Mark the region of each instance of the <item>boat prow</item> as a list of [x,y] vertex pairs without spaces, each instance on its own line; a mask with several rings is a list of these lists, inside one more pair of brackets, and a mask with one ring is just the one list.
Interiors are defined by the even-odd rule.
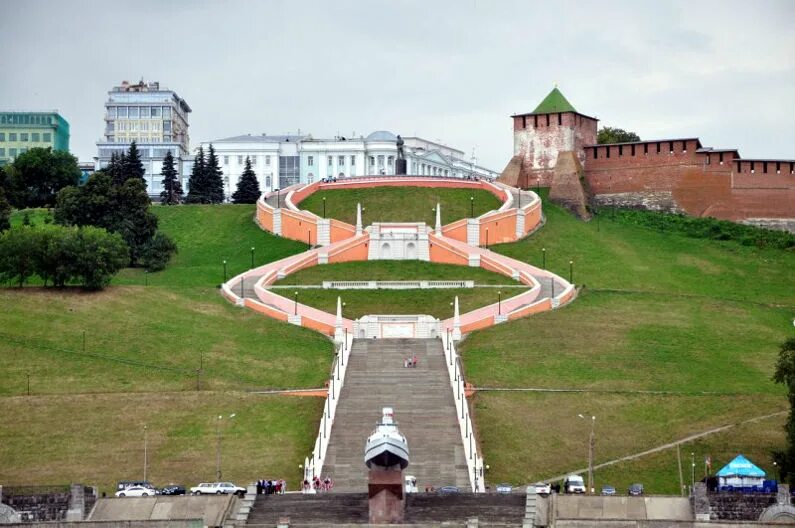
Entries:
[[392,408],[386,407],[382,409],[382,417],[375,430],[368,438],[366,443],[364,460],[369,469],[374,466],[385,467],[391,467],[399,465],[401,470],[406,468],[409,464],[409,450],[406,438],[400,433],[394,420],[394,413]]

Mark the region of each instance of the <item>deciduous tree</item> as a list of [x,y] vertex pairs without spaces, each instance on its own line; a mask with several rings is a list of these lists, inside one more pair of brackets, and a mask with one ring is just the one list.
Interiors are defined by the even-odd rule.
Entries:
[[790,409],[787,422],[784,427],[786,434],[786,446],[784,450],[774,452],[773,457],[780,469],[780,474],[782,481],[786,482],[791,486],[795,486],[795,338],[788,338],[781,346],[773,378],[775,382],[786,386]]
[[76,158],[67,152],[59,151],[54,151],[50,148],[32,148],[17,157],[12,165],[10,186],[13,190],[12,197],[17,208],[34,207],[48,207],[54,205],[58,192],[65,187],[78,184],[81,175]]
[[635,133],[618,128],[604,127],[597,132],[597,144],[605,144],[620,143],[641,141],[640,137]]

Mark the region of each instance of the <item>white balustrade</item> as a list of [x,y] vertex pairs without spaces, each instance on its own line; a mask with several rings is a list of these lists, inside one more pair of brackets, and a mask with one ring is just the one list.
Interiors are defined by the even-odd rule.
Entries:
[[459,357],[456,351],[453,339],[449,339],[447,334],[443,334],[442,340],[447,368],[455,402],[457,418],[459,423],[472,492],[485,492],[484,469],[484,460],[478,453],[478,448],[473,426],[465,393],[466,387]]
[[306,459],[304,470],[304,480],[311,482],[315,476],[320,477],[330,439],[331,430],[336,414],[336,409],[343,386],[348,365],[353,341],[353,334],[348,334],[339,348],[330,377],[328,391],[314,448],[310,458]]

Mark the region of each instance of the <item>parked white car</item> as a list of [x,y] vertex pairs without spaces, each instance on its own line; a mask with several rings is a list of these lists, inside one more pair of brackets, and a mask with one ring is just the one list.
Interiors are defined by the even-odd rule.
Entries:
[[551,484],[543,482],[538,482],[532,485],[535,493],[539,495],[550,495],[552,490],[551,489]]
[[140,486],[133,486],[117,491],[115,494],[116,497],[142,497],[153,496],[157,493],[154,489],[146,487]]
[[246,488],[237,486],[230,482],[215,482],[213,483],[201,483],[197,486],[190,488],[190,492],[194,495],[209,494],[236,494],[242,496],[246,494]]

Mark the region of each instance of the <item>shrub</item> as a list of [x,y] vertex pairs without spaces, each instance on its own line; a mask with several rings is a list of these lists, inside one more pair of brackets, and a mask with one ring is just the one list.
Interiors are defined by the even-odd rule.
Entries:
[[751,245],[763,248],[771,248],[792,250],[795,246],[795,234],[787,232],[757,227],[709,217],[702,218],[684,215],[632,209],[609,209],[601,209],[600,214],[609,216],[622,223],[642,226],[664,232],[670,232],[682,234],[689,237],[733,241],[745,245]]
[[172,255],[177,252],[177,247],[173,240],[161,232],[157,232],[151,240],[146,245],[143,250],[141,261],[142,265],[150,272],[159,271],[165,268]]

